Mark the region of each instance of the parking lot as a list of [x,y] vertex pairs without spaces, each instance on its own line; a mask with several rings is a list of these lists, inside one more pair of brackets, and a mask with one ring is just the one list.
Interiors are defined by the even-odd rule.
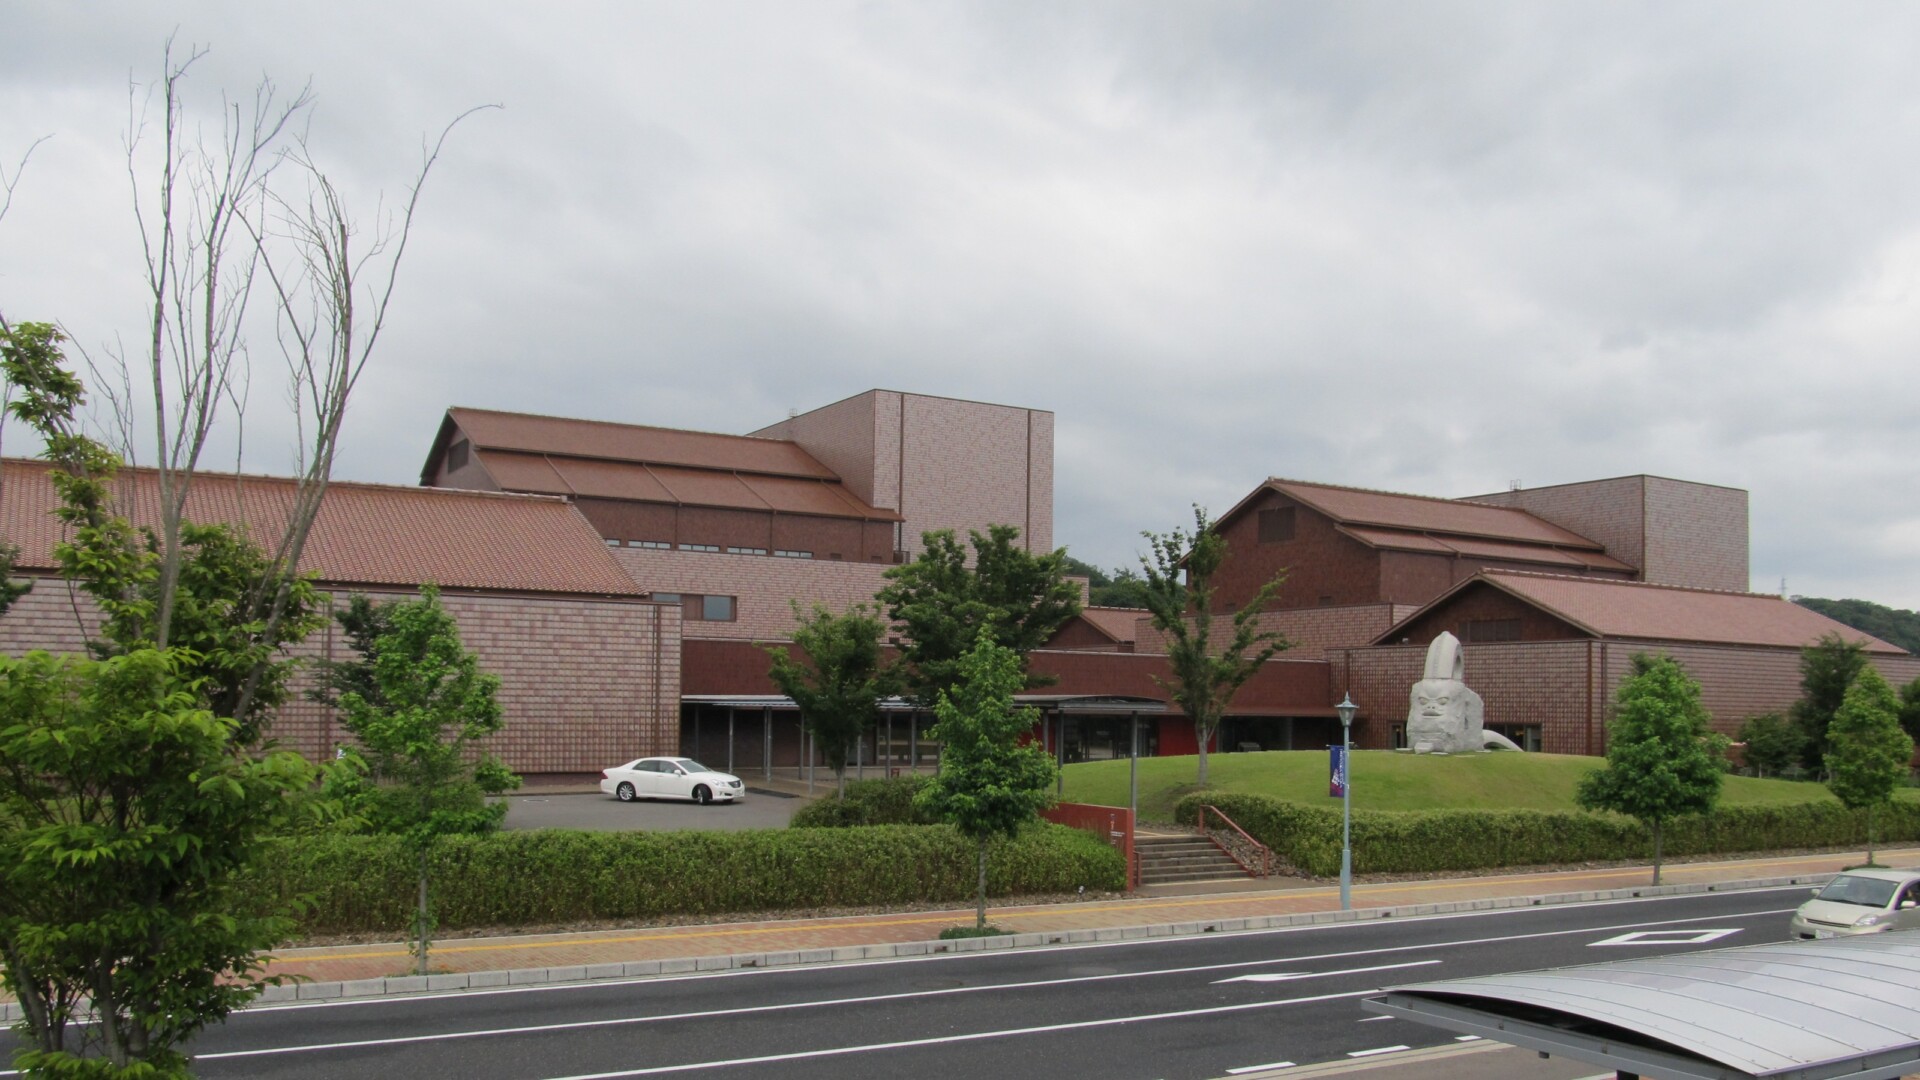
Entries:
[[794,812],[808,801],[803,798],[751,789],[745,799],[738,803],[701,806],[688,802],[643,800],[624,804],[607,795],[565,793],[514,795],[505,797],[508,807],[506,829],[571,828],[597,831],[785,828]]

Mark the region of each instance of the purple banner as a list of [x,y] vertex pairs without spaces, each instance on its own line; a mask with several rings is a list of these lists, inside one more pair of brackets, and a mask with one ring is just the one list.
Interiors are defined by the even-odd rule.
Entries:
[[1329,746],[1330,765],[1329,793],[1331,797],[1339,798],[1344,796],[1348,777],[1346,747],[1338,745]]

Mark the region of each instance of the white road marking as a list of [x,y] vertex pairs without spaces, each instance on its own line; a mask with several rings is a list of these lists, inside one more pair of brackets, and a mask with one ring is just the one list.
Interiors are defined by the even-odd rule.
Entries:
[[1282,1061],[1269,1064],[1226,1069],[1227,1075],[1236,1075],[1295,1067],[1295,1063],[1291,1061]]
[[1455,1037],[1455,1041],[1462,1042],[1481,1041],[1482,1037],[1475,1035],[1461,1035]]
[[1589,947],[1644,945],[1688,945],[1709,943],[1739,932],[1739,928],[1719,928],[1714,929],[1680,930],[1655,930],[1637,931],[1590,943]]
[[1390,1046],[1350,1052],[1345,1055],[1350,1058],[1361,1058],[1409,1050],[1409,1046],[1400,1044]]
[[1216,1015],[1292,1005],[1353,998],[1381,992],[1377,989],[1182,1011],[1109,1018],[1027,1028],[1011,1029],[753,1057],[558,1077],[551,1080],[618,1080],[622,1078],[814,1059],[877,1051],[912,1048],[1157,1021]]
[[1214,981],[1213,986],[1237,982],[1270,983],[1292,981],[1320,977],[1329,977],[1441,964],[1441,960],[1424,960],[1323,972],[1288,972],[1252,974]]
[[1395,1019],[1395,1017],[1389,1016],[1375,1016],[1364,1018],[1356,1022],[1375,1022]]

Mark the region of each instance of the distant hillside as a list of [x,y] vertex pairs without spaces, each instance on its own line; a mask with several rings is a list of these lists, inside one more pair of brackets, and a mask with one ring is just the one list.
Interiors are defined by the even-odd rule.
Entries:
[[1826,599],[1795,596],[1792,601],[1802,606],[1916,654],[1920,654],[1920,612],[1891,608],[1874,602],[1854,599]]

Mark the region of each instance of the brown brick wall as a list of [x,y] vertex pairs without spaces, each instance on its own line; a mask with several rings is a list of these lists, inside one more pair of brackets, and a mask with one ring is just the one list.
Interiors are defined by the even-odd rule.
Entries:
[[1649,476],[1646,480],[1647,549],[1645,567],[1646,580],[1669,584],[1743,592],[1750,588],[1749,565],[1748,493],[1743,490]]
[[882,584],[886,564],[693,552],[622,548],[612,553],[640,587],[652,592],[736,596],[736,621],[728,622],[689,621],[685,627],[686,637],[752,640],[785,640],[791,638],[795,625],[789,599],[798,599],[804,609],[817,602],[839,612],[858,602],[870,603]]
[[870,391],[798,415],[753,432],[753,436],[794,441],[839,476],[849,490],[871,506],[896,509],[894,484],[880,484],[877,450],[876,410],[883,391]]
[[1585,639],[1588,635],[1497,588],[1483,583],[1469,586],[1440,606],[1400,630],[1400,635],[1423,647],[1444,631],[1452,633],[1463,642],[1468,642],[1467,623],[1478,620],[1518,619],[1521,624],[1521,638],[1526,641]]
[[[1327,608],[1270,610],[1262,613],[1259,620],[1262,629],[1281,632],[1291,645],[1282,655],[1293,660],[1325,660],[1328,650],[1368,645],[1393,625],[1397,618],[1411,613],[1413,608],[1386,604],[1370,604]],[[1167,635],[1153,628],[1150,619],[1142,618],[1137,624],[1135,652],[1165,654]],[[1215,637],[1231,633],[1230,622],[1216,621]]]
[[[963,540],[969,530],[984,530],[992,524],[1019,526],[1026,545],[1033,550],[1050,550],[1053,532],[1050,460],[1044,470],[1037,469],[1036,452],[1051,457],[1052,416],[1042,411],[910,394],[898,396],[901,512],[905,518],[903,548],[913,554],[920,550],[920,533],[936,529],[953,529]],[[1036,486],[1036,477],[1045,477],[1045,489]]]
[[[500,699],[507,725],[489,744],[511,768],[523,773],[592,772],[644,754],[677,753],[680,648],[678,611],[642,602],[560,598],[535,598],[445,593],[442,602],[457,621],[465,645],[479,656],[483,668],[501,677]],[[13,655],[36,647],[56,652],[77,652],[84,646],[63,583],[45,579],[0,621],[0,648]],[[346,737],[327,708],[304,699],[312,677],[305,671],[295,677],[293,697],[271,725],[270,734],[283,745],[316,759],[327,755]],[[338,657],[344,647],[332,622],[295,650],[296,658]],[[368,592],[381,600],[413,594]],[[340,588],[333,595],[343,605],[350,591]]]
[[[1239,611],[1274,573],[1285,569],[1288,575],[1272,607],[1285,609],[1339,605],[1375,604],[1381,602],[1379,553],[1338,532],[1329,518],[1276,492],[1266,489],[1241,513],[1220,530],[1229,552],[1215,578],[1215,611]],[[1259,510],[1295,507],[1296,532],[1293,541],[1258,543]]]

